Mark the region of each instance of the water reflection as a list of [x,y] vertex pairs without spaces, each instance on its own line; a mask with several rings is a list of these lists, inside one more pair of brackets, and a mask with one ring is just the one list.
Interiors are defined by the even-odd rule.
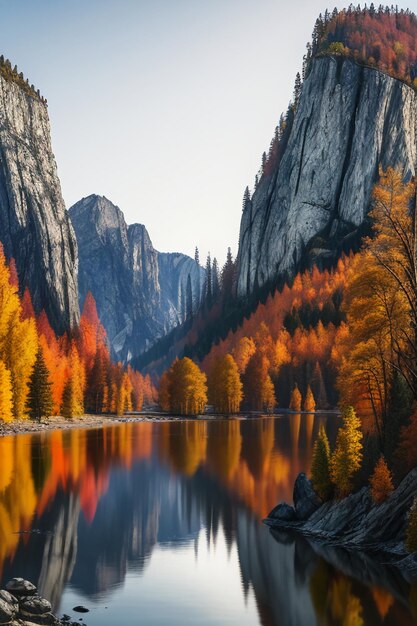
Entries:
[[321,422],[325,423],[330,439],[334,441],[337,425],[334,417],[294,415],[283,418],[201,421],[128,423],[96,430],[72,430],[0,439],[0,563],[2,580],[18,574],[38,582],[42,594],[51,598],[56,611],[89,601],[98,611],[90,613],[87,624],[115,624],[115,610],[124,625],[136,624],[139,607],[145,624],[173,623],[354,626],[405,625],[417,623],[417,588],[407,583],[395,570],[377,564],[365,556],[316,547],[299,537],[280,533],[273,536],[260,521],[279,499],[291,500],[293,481],[298,472],[309,468],[314,437]]

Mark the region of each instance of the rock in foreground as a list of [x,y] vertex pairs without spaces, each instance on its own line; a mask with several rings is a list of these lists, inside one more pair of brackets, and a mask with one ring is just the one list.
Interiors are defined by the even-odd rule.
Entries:
[[50,602],[46,599],[38,596],[36,587],[30,582],[21,578],[14,578],[6,584],[6,590],[0,590],[0,625],[15,626],[33,626],[37,625],[54,626],[73,626],[79,623],[72,620],[66,615],[62,620],[52,614],[52,608]]
[[[264,522],[271,527],[285,529],[294,529],[316,542],[327,545],[339,546],[348,549],[375,552],[384,555],[403,570],[411,574],[417,574],[417,555],[408,555],[404,543],[407,515],[417,491],[417,468],[414,468],[403,480],[397,488],[382,504],[376,504],[372,501],[368,486],[341,500],[334,500],[323,504],[304,519],[302,515],[308,511],[304,504],[311,501],[311,507],[313,503],[306,481],[311,484],[302,473],[297,477],[294,493],[295,507],[281,504],[274,508]],[[297,504],[302,513],[297,516]],[[293,517],[289,512],[289,508],[294,511]]]

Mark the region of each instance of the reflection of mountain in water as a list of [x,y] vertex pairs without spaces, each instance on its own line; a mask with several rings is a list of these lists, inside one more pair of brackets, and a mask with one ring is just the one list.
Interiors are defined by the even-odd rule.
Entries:
[[[4,579],[19,574],[38,582],[41,593],[51,598],[57,610],[64,587],[69,580],[74,590],[93,599],[122,587],[128,570],[146,576],[146,566],[157,544],[173,549],[196,545],[199,532],[204,529],[208,544],[214,544],[221,527],[229,550],[236,544],[242,584],[246,594],[253,588],[261,624],[265,626],[276,624],[308,626],[312,624],[370,626],[398,624],[404,626],[413,623],[409,610],[409,594],[415,591],[404,581],[395,581],[387,570],[363,560],[358,563],[348,556],[315,550],[305,541],[281,535],[276,540],[259,521],[280,498],[289,499],[296,472],[307,468],[311,458],[311,446],[321,418],[294,415],[284,419],[237,420],[128,424],[95,431],[56,432],[49,436],[0,439],[0,553]],[[344,622],[338,608],[345,604],[353,621]],[[26,531],[40,529],[40,534],[13,535],[13,530]],[[327,426],[331,439],[335,436],[335,423],[329,419]],[[372,578],[362,577],[363,571],[372,572]]]

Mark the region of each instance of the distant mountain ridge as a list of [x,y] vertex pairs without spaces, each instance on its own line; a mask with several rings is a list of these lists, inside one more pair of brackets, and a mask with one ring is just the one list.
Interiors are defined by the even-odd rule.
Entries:
[[190,308],[199,306],[204,280],[205,272],[192,258],[180,253],[161,253],[155,250],[145,226],[138,224],[127,225],[122,211],[107,198],[95,194],[82,199],[68,210],[77,237],[79,260],[79,297],[81,306],[89,290],[96,300],[98,313],[108,335],[113,353],[118,359],[126,361],[139,354],[176,325],[184,321]]

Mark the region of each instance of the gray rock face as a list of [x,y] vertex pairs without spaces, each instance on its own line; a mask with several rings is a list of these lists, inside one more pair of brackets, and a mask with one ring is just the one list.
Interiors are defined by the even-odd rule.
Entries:
[[309,516],[306,521],[287,521],[272,515],[275,508],[265,521],[270,527],[277,528],[295,529],[314,541],[327,546],[337,546],[350,549],[367,550],[389,555],[397,565],[411,573],[417,574],[417,565],[415,557],[405,557],[407,553],[404,544],[404,539],[408,512],[413,502],[417,489],[417,467],[410,472],[382,504],[374,504],[370,496],[368,487],[364,487],[359,491],[341,500],[334,500],[325,503]]
[[119,359],[125,361],[137,355],[174,326],[184,320],[186,313],[187,284],[189,283],[194,304],[199,302],[204,281],[204,270],[191,258],[179,253],[160,253],[154,249],[146,228],[140,224],[127,225],[120,209],[104,197],[93,195],[83,199],[70,208],[69,213],[77,237],[79,256],[79,295],[81,307],[88,291],[92,293],[96,301],[99,315],[108,335],[114,354]]
[[263,176],[251,200],[245,208],[241,219],[237,290],[240,298],[250,294],[257,288],[274,283],[280,275],[293,274],[301,260],[305,260],[307,249],[311,259],[329,255],[328,247],[337,247],[362,225],[370,206],[372,189],[378,174],[378,167],[400,167],[407,178],[415,174],[417,158],[417,93],[401,82],[376,70],[362,67],[347,59],[326,57],[314,60],[311,72],[305,82],[287,145],[275,170]]
[[310,481],[304,473],[300,473],[297,477],[294,487],[293,495],[294,507],[297,520],[306,520],[321,506],[322,502],[315,492]]
[[52,152],[48,113],[45,104],[23,92],[17,84],[6,81],[0,76],[0,240],[4,246],[6,257],[15,257],[21,289],[29,287],[35,308],[39,311],[44,307],[55,330],[61,332],[75,325],[79,316],[77,281],[77,249],[75,237],[65,209],[54,156]]

